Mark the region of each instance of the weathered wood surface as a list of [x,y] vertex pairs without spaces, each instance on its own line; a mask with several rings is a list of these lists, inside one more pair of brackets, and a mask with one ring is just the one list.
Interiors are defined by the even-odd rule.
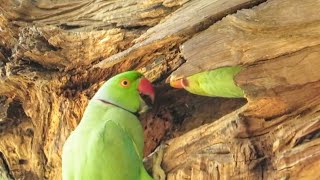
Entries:
[[203,126],[171,141],[165,154],[164,165],[169,174],[169,179],[289,179],[320,179],[320,174],[317,170],[320,163],[320,113],[320,74],[319,70],[320,44],[320,17],[318,13],[320,6],[320,1],[304,0],[306,1],[269,1],[251,9],[241,10],[234,14],[226,17],[209,28],[182,44],[181,54],[187,61],[171,75],[173,79],[191,75],[200,71],[214,69],[220,67],[241,64],[248,68],[237,75],[236,80],[237,84],[244,89],[248,101],[247,105],[211,124]]
[[[319,1],[307,0],[286,0],[282,1],[270,0],[265,3],[261,0],[176,0],[82,1],[63,0],[51,1],[40,0],[10,1],[0,0],[0,178],[6,176],[17,179],[60,179],[61,169],[61,150],[63,143],[69,134],[78,124],[88,100],[102,83],[112,75],[130,69],[138,69],[155,82],[159,100],[153,110],[142,117],[142,121],[145,127],[146,143],[145,155],[149,153],[164,139],[169,139],[169,146],[165,152],[163,166],[170,179],[276,179],[284,178],[295,179],[319,179],[319,174],[316,168],[319,164],[319,121],[320,87],[319,58],[320,30]],[[162,82],[183,63],[171,77],[176,78],[192,74],[204,69],[212,69],[227,65],[244,64],[247,68],[236,77],[236,82],[245,90],[248,103],[239,109],[245,102],[244,100],[198,97],[179,90],[173,90]]]
[[319,1],[283,1],[279,2],[269,1],[262,6],[258,6],[251,9],[242,10],[235,14],[226,16],[223,20],[217,23],[206,30],[198,34],[182,45],[181,51],[183,56],[188,61],[176,71],[172,74],[173,78],[177,78],[194,74],[199,72],[204,69],[213,69],[223,66],[230,66],[238,64],[252,64],[253,62],[269,60],[279,56],[298,51],[305,48],[314,46],[320,44],[319,33],[319,17],[318,13]]
[[151,28],[134,41],[137,43],[130,48],[113,56],[104,60],[93,67],[94,69],[97,67],[103,69],[112,67],[114,64],[126,61],[139,61],[142,65],[141,61],[145,61],[150,59],[157,60],[159,65],[164,66],[159,61],[163,63],[170,64],[165,66],[166,69],[157,69],[147,72],[147,76],[152,79],[155,79],[160,77],[163,72],[171,72],[172,70],[177,68],[177,65],[181,65],[182,61],[179,55],[180,49],[178,48],[180,44],[194,35],[194,34],[207,28],[212,24],[222,18],[229,13],[235,12],[239,9],[253,6],[264,1],[265,0],[237,0],[231,1],[219,0],[217,1],[201,0],[199,1],[191,1],[180,8],[165,18],[157,25]]

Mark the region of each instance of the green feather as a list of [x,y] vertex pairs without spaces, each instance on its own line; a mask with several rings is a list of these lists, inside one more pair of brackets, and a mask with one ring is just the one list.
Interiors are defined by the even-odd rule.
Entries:
[[[136,109],[136,104],[126,100],[123,96],[133,99],[139,98],[139,94],[135,94],[136,88],[120,90],[118,85],[119,80],[125,77],[132,80],[132,86],[136,87],[138,82],[133,82],[140,78],[134,72],[133,77],[130,73],[124,76],[122,75],[111,79],[105,84],[100,89],[90,102],[87,107],[80,123],[76,129],[67,140],[63,148],[62,161],[62,172],[63,180],[148,180],[152,180],[144,168],[142,160],[144,143],[143,134],[143,129],[138,119],[130,110]],[[115,91],[125,93],[125,94],[118,93],[116,99],[110,95],[105,96],[105,91],[113,93]],[[118,103],[115,105],[106,103],[100,100],[108,101],[118,99],[112,103]],[[129,92],[133,93],[130,95],[126,94]]]
[[186,78],[187,82],[186,86],[184,88],[188,91],[194,94],[215,97],[213,96],[235,98],[241,97],[244,97],[244,93],[242,89],[235,84],[234,80],[234,76],[242,70],[243,69],[239,66],[235,66],[231,67],[224,67],[209,71],[205,71],[188,77]]

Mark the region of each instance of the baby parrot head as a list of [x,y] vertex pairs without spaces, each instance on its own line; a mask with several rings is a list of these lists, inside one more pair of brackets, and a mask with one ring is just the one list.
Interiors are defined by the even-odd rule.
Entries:
[[97,92],[92,99],[95,100],[99,100],[103,102],[112,104],[129,111],[133,113],[137,113],[137,112],[141,113],[149,109],[145,102],[142,98],[143,95],[148,96],[153,103],[155,96],[153,87],[149,81],[140,73],[136,71],[129,71],[117,75],[111,78],[106,82],[102,86]]

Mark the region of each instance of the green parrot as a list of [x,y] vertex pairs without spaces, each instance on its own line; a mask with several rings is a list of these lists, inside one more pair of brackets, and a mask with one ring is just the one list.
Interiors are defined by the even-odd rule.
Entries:
[[105,82],[90,101],[78,126],[71,134],[66,141],[63,147],[62,160],[62,180],[152,180],[152,178],[145,169],[143,163],[143,150],[144,146],[143,129],[135,113],[140,113],[147,110],[147,105],[139,94],[149,96],[152,102],[155,96],[153,88],[151,84],[141,73],[134,71],[129,71],[116,75]]
[[175,88],[183,88],[189,92],[194,94],[213,97],[217,96],[220,97],[237,98],[244,97],[244,93],[241,88],[236,85],[234,81],[234,76],[238,73],[243,69],[241,66],[231,66],[229,67],[224,67],[208,71],[201,72],[190,76],[185,78],[177,79],[179,80],[170,79],[170,85]]

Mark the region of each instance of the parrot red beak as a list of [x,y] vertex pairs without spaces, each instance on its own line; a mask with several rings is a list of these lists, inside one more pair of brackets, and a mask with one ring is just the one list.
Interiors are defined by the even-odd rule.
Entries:
[[138,89],[141,94],[149,96],[152,102],[153,103],[154,103],[155,95],[155,94],[152,84],[147,79],[143,77],[142,79],[141,77],[138,87]]

